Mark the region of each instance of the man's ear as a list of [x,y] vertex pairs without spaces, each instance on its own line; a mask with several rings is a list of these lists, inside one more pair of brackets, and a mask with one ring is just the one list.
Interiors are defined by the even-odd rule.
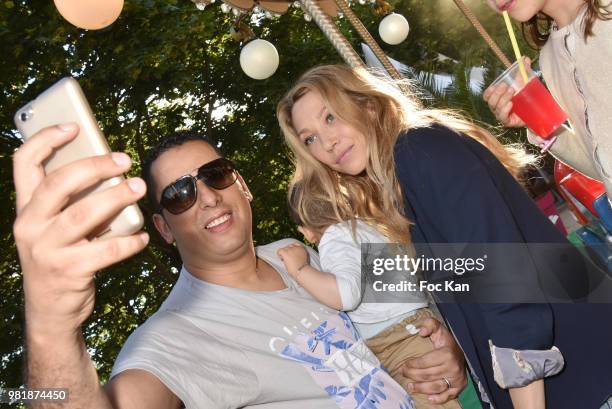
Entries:
[[243,193],[249,202],[253,201],[253,196],[250,191],[244,180],[238,171],[236,171],[237,175],[237,179],[239,186],[239,188]]
[[156,228],[160,234],[168,244],[172,244],[175,240],[169,226],[163,216],[156,212],[153,216],[153,222]]

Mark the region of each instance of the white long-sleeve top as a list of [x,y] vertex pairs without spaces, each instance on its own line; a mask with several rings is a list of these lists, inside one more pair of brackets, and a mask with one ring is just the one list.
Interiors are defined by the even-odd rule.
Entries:
[[387,239],[374,228],[361,220],[356,220],[355,238],[353,236],[350,222],[339,223],[328,227],[321,238],[318,247],[322,271],[335,274],[343,308],[365,338],[371,331],[365,327],[373,328],[370,324],[385,323],[389,325],[376,325],[377,332],[397,322],[396,318],[408,315],[418,309],[428,306],[426,295],[421,292],[410,292],[409,296],[410,300],[419,300],[415,302],[398,303],[388,302],[362,302],[362,292],[361,243],[390,243]]

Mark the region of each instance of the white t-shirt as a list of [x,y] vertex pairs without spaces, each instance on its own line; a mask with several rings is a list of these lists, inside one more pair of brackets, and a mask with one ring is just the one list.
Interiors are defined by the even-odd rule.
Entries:
[[[278,249],[296,241],[291,238],[257,248],[257,255],[276,269],[287,287],[277,291],[250,291],[211,284],[194,277],[184,268],[169,296],[157,312],[131,334],[117,358],[111,376],[129,369],[145,370],[158,378],[190,409],[238,408],[279,409],[321,409],[366,407],[369,400],[378,408],[414,408],[412,399],[381,367],[379,362],[361,339],[345,313],[329,309],[316,301],[290,277],[276,253]],[[319,269],[317,254],[311,250],[311,263]]]
[[[349,316],[362,335],[367,338],[374,335],[371,330],[374,326],[378,332],[395,323],[416,310],[428,306],[427,298],[424,293],[410,292],[410,300],[415,302],[404,302],[400,303],[388,302],[362,302],[362,262],[361,243],[389,244],[389,240],[373,227],[361,220],[356,220],[355,238],[353,236],[350,222],[339,223],[328,227],[322,236],[318,246],[322,271],[333,273],[336,277],[344,312],[347,311]],[[383,323],[385,324],[373,326],[363,324],[378,324]],[[363,291],[373,291],[370,287]]]

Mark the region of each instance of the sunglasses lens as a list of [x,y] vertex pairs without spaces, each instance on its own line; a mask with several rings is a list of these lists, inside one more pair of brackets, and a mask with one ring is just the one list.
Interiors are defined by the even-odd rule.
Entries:
[[183,212],[190,208],[196,201],[196,193],[195,180],[190,176],[186,176],[176,181],[164,189],[160,202],[160,204],[172,214],[178,214]]
[[[190,175],[185,175],[168,186],[163,190],[160,202],[161,206],[173,214],[180,214],[193,206],[197,199],[197,193],[196,178]],[[200,179],[209,187],[219,190],[225,189],[237,181],[237,175],[234,169],[232,162],[223,158],[219,158],[200,167],[198,171],[198,179]]]
[[218,190],[224,189],[236,182],[237,176],[232,163],[228,160],[222,158],[214,161],[200,168],[198,173],[198,177],[203,180],[206,185]]

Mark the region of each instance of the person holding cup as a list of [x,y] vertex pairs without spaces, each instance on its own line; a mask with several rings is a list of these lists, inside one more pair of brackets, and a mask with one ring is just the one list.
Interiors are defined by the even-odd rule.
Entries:
[[[544,148],[550,147],[551,153],[558,159],[590,177],[600,180],[605,184],[608,198],[612,198],[612,138],[608,134],[612,126],[612,118],[609,114],[612,109],[612,77],[609,72],[612,58],[612,12],[602,0],[487,0],[488,4],[499,13],[506,11],[512,18],[523,23],[524,31],[528,32],[531,40],[540,50],[540,67],[549,90],[568,115],[572,126],[572,130],[562,127],[553,135],[541,137],[535,129],[528,129],[527,135],[530,142]],[[507,127],[531,127],[517,111],[517,88],[504,83],[495,82],[482,95],[498,120]]]

